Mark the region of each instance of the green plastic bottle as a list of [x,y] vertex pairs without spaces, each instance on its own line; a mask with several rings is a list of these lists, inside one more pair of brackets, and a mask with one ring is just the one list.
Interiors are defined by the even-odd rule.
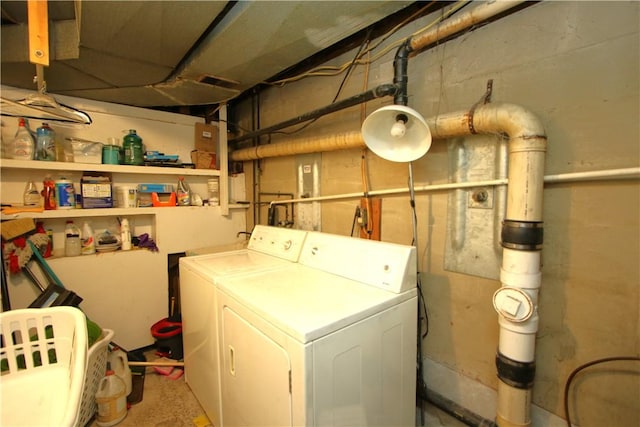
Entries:
[[129,130],[129,134],[125,136],[123,141],[124,155],[123,163],[126,165],[144,165],[144,147],[141,138],[137,134],[135,129]]

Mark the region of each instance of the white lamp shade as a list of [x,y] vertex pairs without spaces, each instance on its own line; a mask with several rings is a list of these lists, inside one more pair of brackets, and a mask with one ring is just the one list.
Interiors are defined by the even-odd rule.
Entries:
[[[423,117],[416,111],[406,106],[400,105],[388,105],[373,112],[364,120],[361,131],[365,143],[370,150],[384,159],[396,162],[408,162],[419,159],[430,149],[432,139],[430,130]],[[406,131],[399,131],[405,119],[404,127]]]

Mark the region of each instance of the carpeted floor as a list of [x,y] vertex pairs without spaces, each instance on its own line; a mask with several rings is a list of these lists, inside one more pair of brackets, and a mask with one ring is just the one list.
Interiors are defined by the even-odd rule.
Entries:
[[[118,425],[124,427],[130,426],[143,427],[205,427],[211,425],[197,400],[185,382],[184,375],[175,380],[163,375],[157,374],[152,367],[145,368],[144,384],[142,395],[142,400],[137,403],[130,405],[127,415]],[[157,359],[155,351],[144,353],[148,361]],[[88,426],[98,427],[95,418]]]

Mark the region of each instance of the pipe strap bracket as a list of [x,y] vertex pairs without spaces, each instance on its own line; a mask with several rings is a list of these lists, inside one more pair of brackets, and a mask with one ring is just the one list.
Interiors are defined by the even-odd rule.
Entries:
[[533,386],[535,374],[535,361],[529,362],[519,362],[511,359],[498,352],[496,356],[496,366],[499,379],[509,386],[520,389],[529,389]]
[[502,225],[501,238],[501,245],[505,248],[526,251],[533,251],[542,249],[543,237],[543,222],[529,222],[523,221],[505,220]]
[[481,105],[488,104],[491,100],[492,91],[493,83],[493,79],[489,79],[487,82],[487,86],[485,92],[479,101],[474,104],[467,115],[468,117],[468,126],[471,134],[477,134],[473,121],[476,108]]

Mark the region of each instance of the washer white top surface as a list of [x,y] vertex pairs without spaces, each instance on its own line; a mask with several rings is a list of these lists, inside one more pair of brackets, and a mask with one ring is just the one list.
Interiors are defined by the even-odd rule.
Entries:
[[349,279],[299,264],[291,264],[291,267],[247,275],[223,278],[219,281],[218,290],[227,294],[272,324],[303,344],[317,339],[416,296],[418,291],[414,288],[402,293],[393,293]]
[[241,250],[181,258],[179,263],[199,273],[204,277],[208,278],[217,284],[220,277],[249,274],[261,271],[267,271],[273,269],[286,267],[294,264],[290,261],[247,249],[241,249]]

